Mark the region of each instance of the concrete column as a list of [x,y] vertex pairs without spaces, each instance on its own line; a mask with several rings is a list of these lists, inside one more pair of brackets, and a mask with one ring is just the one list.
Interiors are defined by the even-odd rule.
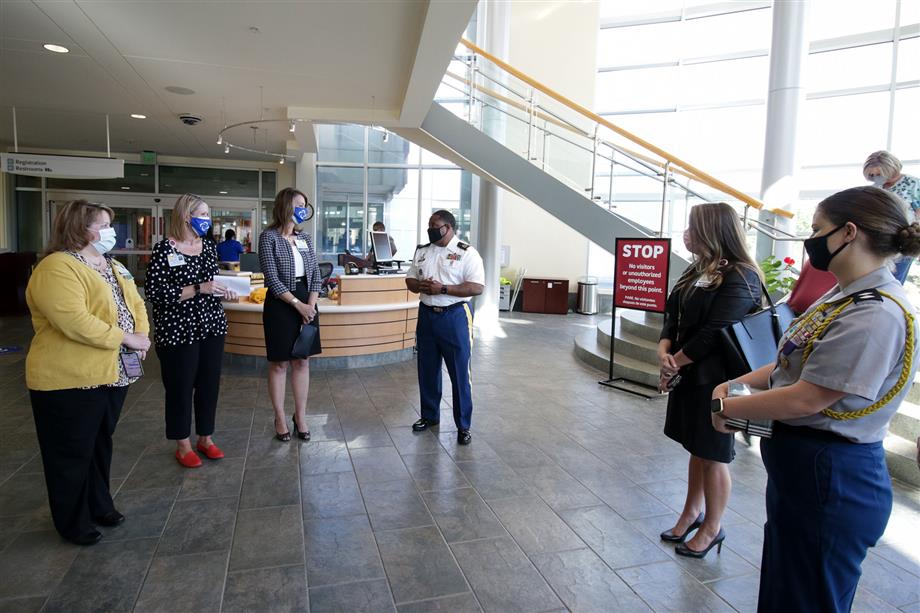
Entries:
[[[479,326],[497,321],[498,317],[499,287],[502,235],[501,223],[502,217],[502,191],[499,187],[484,179],[479,178],[478,211],[475,246],[483,258],[485,273],[485,287],[483,293],[476,299],[476,321]],[[501,58],[507,58],[510,32],[510,7],[508,2],[499,0],[483,0],[479,6],[477,30],[478,44],[487,51]],[[493,130],[504,130],[504,120],[496,118],[492,122],[487,114],[483,119],[483,129],[488,133]]]
[[[792,210],[799,197],[797,147],[800,111],[805,98],[804,73],[809,46],[806,34],[810,0],[798,0],[794,2],[781,1],[773,3],[773,14],[765,147],[763,166],[761,198],[769,208]],[[799,259],[801,251],[800,243],[776,242],[759,234],[757,245],[757,260],[761,259],[773,253],[782,258],[788,255]],[[794,230],[792,220],[760,211],[759,219],[789,232]]]
[[306,231],[312,235],[316,246],[316,228],[317,218],[316,213],[318,209],[316,189],[316,182],[315,153],[303,153],[296,164],[295,177],[295,183],[294,187],[307,195],[311,205],[314,207],[314,216],[305,226]]

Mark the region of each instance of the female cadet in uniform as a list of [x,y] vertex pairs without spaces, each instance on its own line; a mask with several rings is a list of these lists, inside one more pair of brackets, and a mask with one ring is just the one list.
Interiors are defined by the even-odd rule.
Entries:
[[[746,250],[743,227],[737,213],[726,203],[704,203],[691,209],[688,228],[684,238],[687,247],[694,255],[694,261],[682,275],[668,299],[665,319],[658,348],[661,373],[660,390],[673,389],[669,397],[664,433],[679,443],[691,454],[688,469],[688,488],[684,508],[675,525],[661,534],[661,540],[677,543],[676,554],[691,557],[704,557],[713,546],[720,548],[725,535],[720,522],[731,490],[731,480],[727,464],[734,458],[733,436],[712,430],[708,410],[713,388],[726,378],[725,364],[718,349],[716,332],[741,318],[761,304],[761,281],[758,268]],[[689,533],[700,528],[690,541],[683,543]],[[678,385],[673,378],[679,371],[682,379]]]
[[781,341],[776,365],[764,367],[737,379],[755,388],[770,389],[750,396],[727,398],[727,382],[713,391],[712,422],[717,431],[727,432],[723,418],[775,419],[773,437],[760,442],[768,478],[766,497],[767,512],[758,611],[850,611],[864,557],[884,532],[892,507],[892,494],[882,443],[891,419],[900,404],[918,367],[917,324],[903,289],[885,265],[896,254],[915,256],[920,250],[920,222],[909,223],[903,207],[891,193],[874,187],[857,187],[834,194],[819,204],[813,219],[813,236],[804,243],[813,267],[833,272],[839,284],[794,322]]

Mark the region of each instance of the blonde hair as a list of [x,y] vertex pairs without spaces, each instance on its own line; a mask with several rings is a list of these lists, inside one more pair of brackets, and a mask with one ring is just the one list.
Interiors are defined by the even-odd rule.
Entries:
[[201,197],[196,195],[187,193],[178,198],[173,208],[168,227],[168,235],[175,239],[183,239],[187,230],[191,228],[189,221],[192,212],[202,204],[208,205]]
[[881,150],[873,153],[868,156],[863,166],[863,172],[864,178],[869,179],[867,173],[869,168],[879,167],[883,177],[889,180],[899,175],[903,165],[899,159],[887,151]]
[[736,211],[728,203],[719,202],[715,203],[702,203],[690,209],[688,230],[692,244],[696,252],[694,263],[680,277],[675,287],[686,295],[692,292],[697,281],[704,277],[711,279],[713,288],[720,286],[727,271],[735,270],[743,274],[744,269],[754,271],[762,282],[763,278],[761,270],[748,253],[743,225]]
[[108,213],[110,222],[114,221],[114,212],[110,207],[96,203],[91,203],[85,200],[74,200],[66,203],[57,213],[54,220],[49,243],[46,249],[48,253],[59,251],[79,251],[90,243],[89,226],[98,220],[101,213]]

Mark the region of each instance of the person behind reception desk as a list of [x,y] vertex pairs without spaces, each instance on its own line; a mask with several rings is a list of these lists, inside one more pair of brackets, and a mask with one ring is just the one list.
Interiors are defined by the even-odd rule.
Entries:
[[235,299],[235,293],[213,280],[218,272],[217,253],[213,242],[206,239],[211,225],[208,205],[199,196],[184,194],[178,198],[174,206],[165,239],[155,245],[147,271],[146,294],[153,307],[155,349],[161,365],[161,375],[165,393],[166,437],[177,442],[176,459],[185,468],[197,468],[203,463],[190,444],[190,425],[194,406],[195,429],[198,436],[196,449],[212,460],[223,458],[223,453],[210,439],[214,431],[225,337],[228,330],[227,320],[220,301],[221,297]]
[[295,412],[292,422],[300,440],[310,440],[310,431],[306,424],[306,408],[309,389],[309,358],[297,359],[292,356],[292,349],[303,325],[307,324],[317,327],[310,355],[321,353],[318,315],[316,306],[322,281],[311,236],[295,227],[307,220],[309,203],[304,193],[292,188],[285,188],[278,193],[274,201],[271,224],[261,233],[259,241],[259,260],[268,292],[263,309],[263,323],[266,353],[269,364],[268,375],[269,393],[275,414],[275,430],[277,439],[284,442],[291,440],[291,434],[286,425],[284,402],[288,363],[292,363],[292,383],[294,394]]
[[[370,268],[377,264],[376,255],[373,243],[373,239],[370,242],[370,251],[367,258]],[[373,224],[372,228],[373,232],[386,232],[386,228],[383,222],[378,221]],[[389,245],[390,243],[391,255],[394,256],[397,252],[397,248],[394,239],[388,235]]]
[[440,417],[442,359],[446,363],[451,383],[454,420],[458,430],[458,445],[469,445],[472,408],[470,363],[471,357],[473,315],[469,303],[470,297],[482,294],[484,287],[484,268],[482,258],[473,247],[460,241],[455,233],[456,220],[450,212],[441,210],[434,213],[429,220],[428,235],[430,242],[417,248],[406,278],[406,284],[410,292],[421,294],[417,325],[418,375],[421,404],[421,418],[413,424],[413,431],[422,431],[439,423]]
[[240,242],[235,240],[236,236],[235,230],[227,229],[225,233],[225,240],[216,246],[219,261],[224,262],[239,262],[240,256],[245,250]]
[[46,257],[36,266],[25,291],[35,333],[26,360],[25,373],[42,460],[50,510],[54,526],[63,537],[79,545],[93,545],[103,537],[93,524],[112,527],[126,520],[114,507],[109,480],[113,444],[112,438],[130,384],[136,381],[121,355],[127,348],[143,360],[149,347],[147,312],[130,273],[108,254],[117,240],[111,225],[114,214],[110,207],[79,200],[69,202],[56,214]]

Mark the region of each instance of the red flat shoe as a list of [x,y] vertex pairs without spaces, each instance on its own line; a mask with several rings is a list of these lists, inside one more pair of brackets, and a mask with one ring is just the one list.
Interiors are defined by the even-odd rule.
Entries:
[[194,451],[190,451],[183,456],[177,449],[175,456],[178,462],[183,466],[187,468],[196,468],[202,466],[202,461]]
[[209,447],[204,447],[201,443],[197,443],[197,450],[205,454],[208,459],[215,460],[224,458],[224,454],[222,450],[217,447],[217,445],[212,443]]

